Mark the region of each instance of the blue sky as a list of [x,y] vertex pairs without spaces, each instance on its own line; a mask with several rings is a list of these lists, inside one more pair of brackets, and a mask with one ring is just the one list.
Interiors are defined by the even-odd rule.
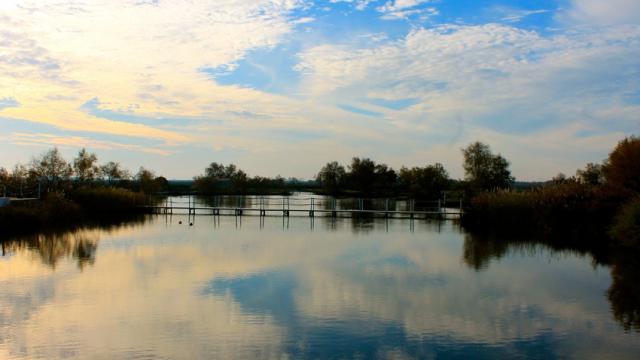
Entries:
[[622,137],[640,133],[640,3],[634,0],[541,0],[537,1],[441,0],[280,0],[176,1],[102,0],[65,1],[5,0],[0,8],[0,165],[8,168],[56,145],[70,159],[82,146],[97,153],[102,162],[116,160],[134,171],[142,165],[170,178],[192,178],[211,162],[235,163],[252,175],[311,178],[324,163],[335,160],[347,164],[352,156],[369,157],[397,168],[442,162],[453,177],[463,177],[460,148],[475,140],[485,141],[511,161],[514,175],[521,180],[545,180],[560,172],[571,174],[586,163],[601,161]]

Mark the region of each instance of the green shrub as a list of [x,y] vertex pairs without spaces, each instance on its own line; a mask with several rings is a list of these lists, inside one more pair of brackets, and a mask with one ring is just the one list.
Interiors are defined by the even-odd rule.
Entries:
[[623,246],[636,247],[640,246],[640,195],[624,205],[615,218],[610,233],[615,240]]

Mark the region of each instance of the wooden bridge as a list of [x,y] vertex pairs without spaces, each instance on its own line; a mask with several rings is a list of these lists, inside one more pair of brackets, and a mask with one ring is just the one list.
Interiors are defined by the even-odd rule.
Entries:
[[446,198],[432,201],[390,198],[386,199],[340,199],[329,197],[262,196],[229,196],[201,197],[190,196],[186,197],[168,197],[160,204],[147,207],[157,214],[169,214],[208,215],[218,216],[222,215],[233,216],[277,216],[288,217],[293,216],[353,217],[360,216],[413,219],[418,218],[459,219],[462,213],[462,200],[447,201]]

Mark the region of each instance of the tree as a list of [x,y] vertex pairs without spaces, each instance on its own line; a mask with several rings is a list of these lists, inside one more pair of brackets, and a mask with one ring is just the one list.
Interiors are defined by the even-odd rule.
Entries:
[[57,148],[54,148],[44,153],[38,158],[32,158],[31,169],[38,178],[45,180],[50,188],[52,185],[55,189],[63,182],[67,182],[73,173],[73,169],[61,155]]
[[441,192],[445,190],[449,185],[450,181],[448,173],[441,163],[437,163],[422,168],[420,167],[414,167],[410,169],[405,167],[401,168],[399,178],[399,182],[404,191],[417,196],[425,198],[438,198]]
[[619,142],[614,150],[610,154],[606,163],[603,169],[606,182],[614,188],[623,191],[640,192],[640,138],[632,136]]
[[367,194],[371,192],[376,174],[376,166],[375,162],[367,158],[361,159],[357,157],[354,157],[349,167],[348,180],[350,187],[354,190]]
[[320,171],[317,175],[316,178],[326,192],[331,194],[335,194],[339,193],[344,185],[346,174],[345,168],[337,162],[333,161],[326,164]]
[[141,167],[135,177],[135,181],[136,180],[141,191],[148,194],[156,193],[159,189],[159,184],[156,180],[156,177],[153,171],[143,168],[145,167]]
[[100,169],[97,165],[97,156],[93,153],[88,153],[84,148],[79,151],[78,156],[74,159],[73,166],[74,170],[79,181],[83,182],[86,181],[92,181],[99,175]]
[[374,181],[374,187],[378,193],[388,193],[395,190],[397,179],[397,173],[393,169],[389,167],[385,164],[377,164],[374,169],[375,176]]
[[599,185],[604,183],[604,177],[603,166],[599,164],[589,163],[583,169],[579,169],[576,173],[576,177],[579,182],[584,184],[595,185]]
[[488,145],[480,142],[474,142],[462,150],[464,157],[463,167],[465,171],[466,178],[474,188],[482,190],[489,190],[509,188],[514,180],[509,169],[509,162],[499,154],[494,155]]
[[205,174],[204,176],[217,179],[230,179],[238,175],[238,173],[243,171],[237,169],[236,165],[232,164],[225,166],[216,162],[212,162],[205,170]]
[[129,172],[125,169],[123,169],[120,163],[111,161],[107,163],[100,167],[100,172],[103,177],[106,178],[110,185],[113,181],[125,179],[129,177]]
[[219,193],[222,189],[225,182],[231,185],[231,190],[234,192],[241,193],[246,191],[248,180],[246,173],[238,168],[233,164],[225,165],[213,162],[205,169],[204,175],[195,177],[194,180],[194,189],[205,194],[212,194]]
[[10,175],[8,171],[3,167],[0,167],[0,196],[6,196],[7,191],[7,187],[9,184]]
[[8,180],[9,186],[15,194],[19,194],[20,196],[24,196],[24,191],[35,186],[38,181],[38,176],[34,170],[29,170],[26,165],[20,164],[16,164],[13,169]]
[[154,180],[157,185],[158,191],[165,191],[169,190],[169,181],[163,176],[158,176],[160,177],[156,177],[155,180]]
[[0,167],[0,184],[4,184],[7,183],[10,176],[9,172],[4,167]]

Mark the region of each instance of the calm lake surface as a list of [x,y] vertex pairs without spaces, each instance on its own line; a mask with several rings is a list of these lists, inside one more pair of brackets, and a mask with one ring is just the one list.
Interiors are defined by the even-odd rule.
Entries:
[[637,275],[625,265],[597,265],[591,254],[568,250],[554,250],[540,244],[483,240],[464,233],[453,221],[306,218],[198,216],[191,227],[186,215],[152,216],[146,221],[115,228],[76,231],[52,236],[42,235],[4,242],[0,262],[0,359],[51,358],[390,358],[489,358],[639,358],[638,306],[628,294],[637,292]]

